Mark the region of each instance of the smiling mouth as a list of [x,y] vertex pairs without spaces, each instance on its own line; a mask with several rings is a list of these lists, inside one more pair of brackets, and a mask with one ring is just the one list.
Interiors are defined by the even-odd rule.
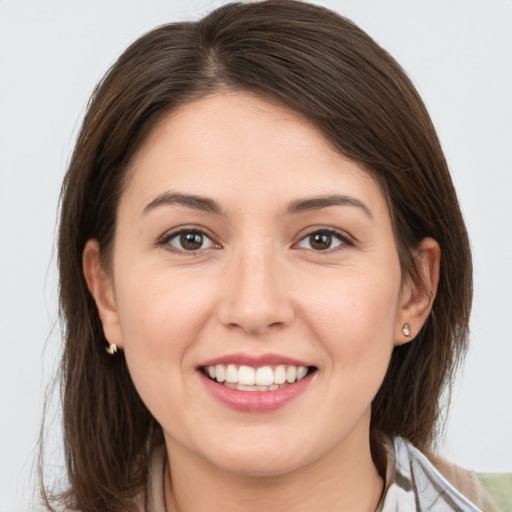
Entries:
[[312,366],[300,366],[288,365],[264,366],[255,368],[246,365],[226,364],[218,364],[213,366],[204,366],[200,368],[201,372],[209,379],[228,388],[244,391],[254,392],[259,391],[261,392],[272,391],[291,385],[303,379],[307,376],[316,371],[316,367]]

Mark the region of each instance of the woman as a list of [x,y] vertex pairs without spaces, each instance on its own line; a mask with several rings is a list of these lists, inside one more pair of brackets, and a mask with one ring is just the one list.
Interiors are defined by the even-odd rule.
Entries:
[[435,436],[441,396],[465,350],[472,290],[470,253],[467,235],[443,154],[424,104],[397,63],[354,24],[321,7],[285,0],[226,5],[198,22],[166,25],[148,33],[127,49],[94,92],[63,187],[59,248],[62,311],[66,328],[66,346],[63,360],[65,445],[70,488],[61,498],[70,508],[84,511],[287,510],[479,510],[463,493],[479,501],[472,477],[454,469],[462,489],[450,484],[421,452],[429,453]]

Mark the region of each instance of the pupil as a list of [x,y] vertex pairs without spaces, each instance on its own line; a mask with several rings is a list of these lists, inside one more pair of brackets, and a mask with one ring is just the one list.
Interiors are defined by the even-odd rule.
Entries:
[[201,248],[203,241],[203,237],[201,233],[195,232],[188,232],[182,234],[180,238],[180,242],[183,248],[187,250],[197,250]]
[[320,250],[324,250],[328,249],[331,245],[332,241],[332,236],[327,233],[317,233],[312,236],[311,245],[314,249]]

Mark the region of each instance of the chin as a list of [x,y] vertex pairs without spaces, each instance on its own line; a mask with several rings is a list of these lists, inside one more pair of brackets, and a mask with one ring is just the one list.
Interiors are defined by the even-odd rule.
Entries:
[[217,466],[221,469],[230,473],[236,474],[243,477],[254,478],[273,478],[282,476],[290,473],[302,467],[301,461],[285,456],[280,457],[275,455],[270,458],[262,453],[249,456],[238,456],[221,460],[217,457]]
[[278,439],[271,442],[267,440],[259,443],[248,443],[241,446],[217,447],[208,454],[203,452],[210,463],[225,471],[242,476],[266,478],[281,476],[292,472],[310,463],[304,451],[290,446],[282,446],[285,444]]

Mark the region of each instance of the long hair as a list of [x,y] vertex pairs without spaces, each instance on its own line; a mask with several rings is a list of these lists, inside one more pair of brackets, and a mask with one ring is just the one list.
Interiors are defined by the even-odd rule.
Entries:
[[115,233],[117,204],[122,193],[127,166],[157,122],[176,107],[219,90],[245,91],[281,102],[310,121],[342,154],[360,164],[377,179],[388,202],[403,276],[421,282],[414,260],[414,250],[421,238],[432,237],[439,243],[442,254],[440,280],[431,315],[414,341],[395,348],[383,384],[372,404],[371,435],[400,435],[424,450],[430,447],[435,437],[441,399],[466,348],[472,292],[472,270],[468,238],[450,175],[434,128],[422,100],[397,62],[352,22],[324,8],[291,0],[226,4],[199,21],[164,25],[142,36],[125,51],[96,88],[90,102],[62,188],[58,254],[60,277],[60,309],[66,342],[61,365],[64,441],[70,489],[60,497],[77,510],[109,512],[134,510],[133,497],[144,487],[148,474],[148,458],[153,446],[161,441],[162,431],[139,397],[133,385],[122,352],[110,357],[105,352],[106,343],[95,303],[86,286],[82,268],[82,253],[87,239],[98,239],[103,266],[108,269]]

